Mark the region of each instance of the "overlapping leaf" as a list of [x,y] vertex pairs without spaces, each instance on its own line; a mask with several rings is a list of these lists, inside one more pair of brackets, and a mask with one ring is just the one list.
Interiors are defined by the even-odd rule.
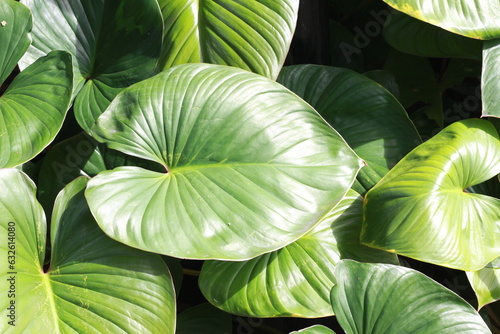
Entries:
[[88,179],[79,178],[67,186],[56,201],[51,229],[51,254],[50,267],[46,270],[44,263],[46,244],[46,225],[43,211],[35,198],[35,185],[21,172],[15,169],[1,169],[0,174],[0,185],[3,190],[0,194],[0,235],[3,241],[12,236],[12,244],[3,243],[0,252],[5,260],[9,251],[15,251],[14,262],[1,261],[0,292],[6,297],[12,281],[15,286],[15,296],[1,299],[1,316],[5,320],[10,312],[7,308],[14,300],[15,312],[14,327],[6,321],[0,322],[0,332],[5,333],[65,333],[69,332],[88,333],[174,333],[175,321],[175,297],[170,276],[161,258],[125,246],[110,239],[102,233],[90,214],[83,193]]
[[192,334],[196,333],[211,334],[228,334],[232,333],[232,322],[231,315],[220,310],[207,303],[203,303],[192,307],[179,314],[177,322],[176,334]]
[[32,27],[31,13],[25,6],[13,0],[0,1],[0,45],[2,46],[0,49],[0,85],[5,81],[27,49],[31,42],[29,34]]
[[326,327],[325,327],[321,325],[316,325],[297,331],[291,332],[290,334],[335,334],[335,332],[334,332]]
[[[359,156],[365,160],[376,173],[374,183],[381,177],[387,173],[400,159],[421,142],[418,133],[400,103],[387,91],[379,85],[365,77],[353,71],[346,69],[314,65],[298,65],[284,68],[277,80],[286,86],[312,105],[346,140]],[[360,176],[369,177],[365,173],[366,167],[360,172]]]
[[491,39],[500,37],[500,5],[497,0],[484,0],[480,1],[472,0],[383,0],[393,7],[409,15],[421,20],[458,34],[473,38],[482,39]]
[[500,140],[492,124],[484,120],[472,119],[453,123],[437,135],[411,152],[373,188],[367,193],[365,201],[365,219],[360,241],[368,245],[439,265],[465,270],[478,270],[500,255],[500,235],[498,231],[498,222],[500,218],[500,200],[486,195],[464,192],[467,188],[497,176],[500,171]]
[[482,42],[478,40],[461,36],[416,19],[402,13],[394,12],[387,21],[383,30],[383,35],[386,41],[393,47],[402,52],[424,57],[439,57],[443,58],[454,57],[476,59],[481,59]]
[[490,263],[483,268],[477,271],[471,272],[466,272],[467,276],[476,295],[478,300],[478,307],[481,308],[485,305],[496,301],[500,299],[500,257],[491,263]]
[[30,8],[34,16],[33,43],[20,63],[23,68],[45,54],[53,50],[66,50],[73,56],[74,80],[73,96],[78,95],[75,102],[75,115],[79,123],[86,131],[109,104],[113,97],[123,88],[153,75],[161,47],[162,19],[156,0],[143,0],[131,1],[109,0],[96,1],[92,0],[49,0],[45,1],[23,0],[22,2]]
[[330,292],[335,280],[333,272],[336,264],[340,259],[348,258],[366,262],[378,262],[399,263],[395,255],[366,247],[358,243],[362,220],[362,197],[351,190],[329,215],[307,234],[293,243],[277,251],[266,254],[246,262],[208,261],[203,266],[199,283],[201,290],[209,301],[229,313],[253,317],[276,317],[281,316],[316,317],[328,316],[333,314],[330,301]]
[[349,260],[343,260],[336,266],[335,273],[337,283],[332,290],[331,299],[337,319],[344,330],[351,334],[400,334],[404,328],[404,333],[491,333],[479,314],[464,300],[449,290],[422,274],[411,269],[387,264],[372,264],[360,263]]
[[500,39],[484,42],[483,61],[483,70],[481,78],[481,86],[483,106],[483,116],[500,117],[500,103],[498,97],[498,92],[500,88]]
[[189,0],[159,0],[164,20],[164,41],[160,64],[160,68],[166,69],[178,64],[202,62],[227,65],[241,68],[275,79],[278,74],[287,54],[295,28],[299,4],[299,0],[268,0],[246,1],[220,0],[199,1]]
[[0,99],[0,167],[14,167],[31,159],[43,150],[55,137],[62,125],[69,107],[72,85],[71,56],[65,52],[61,51],[53,51],[27,68],[17,76]]
[[86,194],[91,209],[102,229],[112,237],[134,247],[177,257],[207,259],[247,259],[283,247],[302,236],[326,215],[340,200],[352,184],[362,162],[335,131],[305,102],[279,84],[256,74],[225,66],[202,64],[188,64],[178,66],[133,86],[121,93],[99,119],[93,129],[93,135],[114,149],[162,164],[168,173],[160,173],[132,167],[125,167],[101,173],[90,181]]

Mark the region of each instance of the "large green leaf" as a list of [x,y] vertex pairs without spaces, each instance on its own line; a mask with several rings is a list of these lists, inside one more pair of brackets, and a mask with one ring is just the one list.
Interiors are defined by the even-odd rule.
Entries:
[[[56,201],[50,234],[52,248],[50,266],[47,270],[43,265],[46,245],[46,225],[43,211],[35,198],[35,186],[24,174],[14,169],[2,169],[0,173],[0,216],[2,245],[1,250],[2,259],[7,259],[7,255],[13,256],[9,262],[1,260],[0,289],[3,297],[0,304],[2,308],[1,315],[4,320],[0,323],[0,332],[8,333],[173,333],[175,325],[175,297],[170,276],[164,263],[158,256],[127,247],[110,239],[102,233],[92,217],[83,194],[88,179],[79,178],[67,186]],[[14,313],[7,309],[13,304]],[[16,290],[7,298],[9,290]],[[14,321],[14,327],[5,320]]]
[[334,284],[334,268],[339,259],[348,258],[366,262],[380,262],[399,263],[395,255],[366,247],[359,243],[359,237],[362,221],[362,197],[351,190],[329,215],[312,230],[295,242],[277,251],[265,254],[246,262],[206,261],[201,272],[199,283],[201,290],[207,299],[213,304],[229,313],[253,317],[276,317],[283,316],[320,317],[333,315],[330,300],[330,291]]
[[44,1],[30,0],[21,1],[30,8],[34,18],[33,43],[20,63],[22,68],[52,50],[66,50],[73,56],[74,80],[73,96],[81,92],[75,100],[75,115],[79,124],[87,131],[95,120],[105,109],[116,94],[123,88],[153,75],[161,47],[162,23],[161,14],[156,0],[121,1],[117,0],[48,0]]
[[452,334],[463,333],[491,333],[479,314],[464,300],[457,295],[421,273],[408,268],[386,264],[366,264],[344,259],[336,266],[335,273],[337,283],[332,290],[332,305],[335,311],[337,319],[344,330],[350,334],[399,334],[403,332],[409,334],[448,333]]
[[72,85],[71,58],[66,52],[54,51],[34,63],[18,75],[10,85],[7,90],[0,98],[0,168],[16,166],[29,160],[42,151],[55,137],[62,125],[69,107]]
[[495,129],[489,122],[477,118],[453,123],[437,135],[411,152],[373,188],[367,193],[365,201],[365,217],[361,238],[363,243],[427,262],[464,270],[478,270],[500,255],[500,235],[497,224],[500,220],[500,200],[486,195],[465,192],[464,189],[494,177],[500,172],[500,141]]
[[0,86],[12,71],[21,57],[22,57],[31,42],[29,34],[32,27],[31,13],[25,6],[13,0],[0,1],[0,44],[2,47],[0,49]]
[[483,58],[483,70],[481,78],[482,82],[481,83],[483,107],[483,116],[487,116],[500,117],[500,103],[498,97],[498,92],[500,88],[500,39],[489,41],[484,42]]
[[315,65],[301,65],[283,68],[278,80],[309,103],[342,135],[357,154],[367,162],[369,166],[381,177],[411,150],[421,142],[418,133],[400,103],[386,90],[376,83],[362,75],[350,70],[346,69]]
[[498,0],[483,0],[479,1],[473,0],[383,0],[396,9],[416,18],[429,23],[458,34],[473,38],[482,39],[491,39],[500,37],[500,8]]
[[159,67],[165,69],[180,64],[202,62],[227,65],[241,68],[275,79],[278,74],[287,54],[295,28],[298,12],[299,0],[283,0],[279,1],[271,0],[210,0],[206,1],[184,0],[158,0],[162,11],[165,26],[163,47]]
[[490,263],[486,266],[478,271],[470,272],[466,272],[467,276],[476,295],[478,300],[478,308],[482,308],[484,305],[500,300],[500,256],[495,262]]
[[482,42],[477,40],[461,36],[450,32],[435,26],[421,21],[399,12],[394,12],[387,21],[383,30],[383,35],[386,41],[393,47],[399,51],[425,57],[439,57],[444,58],[453,57],[477,59],[481,59]]
[[335,131],[305,102],[277,83],[258,75],[242,70],[225,66],[204,64],[188,64],[178,66],[133,86],[120,93],[93,128],[93,135],[114,149],[162,164],[167,173],[160,173],[133,167],[125,167],[101,173],[90,181],[86,194],[90,207],[102,229],[113,238],[131,246],[176,257],[207,259],[247,259],[285,246],[302,236],[326,215],[341,199],[352,184],[362,162]]

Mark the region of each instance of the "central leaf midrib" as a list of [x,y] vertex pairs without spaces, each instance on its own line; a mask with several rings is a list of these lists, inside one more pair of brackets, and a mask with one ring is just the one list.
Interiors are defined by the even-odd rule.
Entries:
[[52,316],[56,332],[54,333],[60,333],[59,322],[58,320],[59,318],[57,314],[56,305],[55,307],[54,293],[50,282],[49,275],[47,274],[42,274],[41,277],[43,286],[44,286],[47,295],[47,299],[49,300],[50,309],[52,313]]

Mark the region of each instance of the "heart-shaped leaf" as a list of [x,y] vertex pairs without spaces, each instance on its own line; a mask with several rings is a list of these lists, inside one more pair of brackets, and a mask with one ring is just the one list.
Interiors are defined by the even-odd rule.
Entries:
[[493,262],[489,264],[483,268],[477,271],[471,272],[466,272],[467,276],[476,295],[478,300],[478,308],[481,308],[487,304],[500,300],[500,257]]
[[[309,103],[340,133],[359,156],[364,159],[373,170],[381,177],[387,173],[400,159],[421,142],[420,138],[415,128],[401,104],[386,90],[376,83],[362,75],[347,69],[315,65],[300,65],[283,68],[278,80]],[[359,175],[364,173],[364,168]]]
[[162,164],[168,170],[165,174],[132,167],[125,167],[101,173],[90,181],[86,194],[91,209],[101,227],[109,236],[134,247],[176,257],[199,259],[247,259],[285,246],[302,236],[327,214],[342,198],[352,184],[362,162],[335,131],[305,102],[277,83],[258,75],[232,67],[204,64],[187,64],[178,66],[133,86],[120,93],[93,128],[93,135],[114,149]]
[[51,229],[51,253],[50,268],[46,271],[43,264],[46,246],[46,225],[43,211],[35,198],[35,186],[23,173],[15,169],[1,169],[0,174],[0,221],[0,236],[4,241],[0,250],[2,258],[10,261],[0,261],[0,290],[2,297],[0,316],[5,320],[0,323],[0,332],[5,333],[66,333],[70,332],[89,333],[173,333],[175,325],[175,296],[170,276],[164,262],[156,255],[145,253],[116,242],[104,235],[95,222],[87,206],[83,193],[87,182],[87,178],[80,178],[71,183],[61,192],[56,201]]
[[90,0],[48,0],[44,1],[30,0],[21,1],[31,9],[34,18],[33,43],[19,64],[23,68],[45,54],[53,50],[66,50],[73,56],[74,80],[73,96],[78,95],[75,102],[75,116],[82,128],[88,130],[97,118],[105,109],[120,90],[130,85],[153,75],[161,47],[162,23],[161,14],[156,0],[141,0],[131,1],[109,0],[98,1]]
[[40,59],[20,73],[9,86],[7,90],[0,98],[0,168],[13,167],[23,163],[31,159],[43,150],[55,137],[62,125],[69,107],[72,85],[71,56],[64,51],[55,51]]
[[383,35],[386,41],[394,48],[402,52],[424,57],[432,57],[447,58],[452,57],[476,59],[481,59],[482,41],[458,35],[430,24],[421,21],[399,12],[394,11],[386,23],[383,30]]
[[500,39],[484,42],[483,59],[483,70],[481,78],[481,87],[483,106],[482,114],[485,116],[500,117],[500,103],[498,97],[498,92],[500,88]]
[[465,270],[478,270],[500,255],[500,234],[497,229],[500,218],[500,200],[486,195],[463,192],[469,187],[495,177],[500,171],[500,141],[496,130],[487,120],[471,119],[454,123],[443,130],[437,135],[411,152],[373,188],[367,193],[365,201],[365,219],[361,236],[362,243],[435,264]]
[[32,20],[30,11],[25,6],[14,0],[0,1],[0,45],[2,46],[0,49],[0,85],[5,81],[27,49],[31,42],[29,34],[32,27]]
[[219,0],[202,1],[186,0],[158,0],[162,11],[165,26],[162,52],[159,68],[166,69],[179,64],[203,62],[233,66],[251,71],[273,79],[277,77],[288,51],[295,28],[300,0],[283,0],[279,1],[271,0],[245,1]]
[[426,276],[412,269],[388,264],[372,264],[360,263],[350,260],[343,260],[336,266],[335,273],[337,284],[333,287],[331,295],[332,305],[339,323],[346,332],[352,334],[398,334],[403,331],[410,334],[423,333],[491,333],[479,314],[462,298]]
[[206,298],[213,304],[229,313],[252,317],[276,317],[280,316],[317,317],[333,315],[330,300],[330,291],[334,284],[334,268],[339,259],[348,258],[366,262],[381,262],[398,263],[397,257],[392,254],[369,248],[360,244],[359,237],[362,221],[362,197],[351,189],[346,196],[328,216],[303,237],[291,244],[277,251],[265,254],[246,262],[208,261],[204,263],[200,276],[199,285]]
[[197,305],[186,310],[179,314],[177,322],[176,334],[191,334],[195,333],[212,334],[228,334],[232,333],[232,322],[231,315],[220,310],[207,303]]
[[483,0],[479,1],[471,0],[383,0],[396,9],[416,18],[429,23],[458,34],[473,38],[482,39],[491,39],[500,37],[500,13],[498,5],[498,0]]

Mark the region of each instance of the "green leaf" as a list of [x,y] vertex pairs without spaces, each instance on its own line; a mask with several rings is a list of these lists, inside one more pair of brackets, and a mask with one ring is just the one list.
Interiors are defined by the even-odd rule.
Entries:
[[284,68],[279,76],[278,81],[290,89],[309,103],[340,133],[359,156],[381,177],[411,150],[422,142],[414,126],[408,117],[405,110],[393,95],[376,83],[362,75],[350,70],[346,69],[315,65],[298,65]]
[[198,259],[247,259],[285,246],[302,236],[327,214],[341,199],[352,184],[362,162],[335,131],[306,103],[277,83],[258,75],[232,67],[204,64],[187,64],[178,66],[133,86],[120,93],[93,128],[93,136],[111,148],[162,164],[168,173],[160,173],[132,167],[125,167],[101,173],[90,181],[86,194],[90,207],[102,229],[111,237],[134,247],[176,257]]
[[[15,251],[14,259],[7,268],[7,261],[1,261],[0,288],[1,295],[6,297],[14,282],[15,296],[1,299],[2,318],[14,321],[14,327],[6,321],[0,322],[0,332],[5,333],[67,333],[71,332],[86,333],[173,333],[175,325],[175,298],[170,276],[162,260],[157,256],[129,248],[106,237],[95,223],[87,206],[83,193],[87,182],[87,178],[80,178],[71,183],[61,192],[56,201],[50,234],[52,249],[50,267],[47,271],[43,266],[46,246],[46,225],[43,211],[35,198],[35,186],[24,174],[14,169],[1,169],[0,174],[0,185],[3,190],[0,194],[0,236],[5,241],[0,249],[2,258],[7,260],[8,251]],[[8,318],[7,314],[13,314],[6,308],[11,305],[15,306],[14,318]]]
[[472,287],[477,297],[478,301],[478,309],[480,309],[484,306],[495,301],[500,300],[500,269],[498,266],[500,257],[496,259],[496,264],[491,263],[486,266],[478,271],[470,272],[466,272],[467,276]]
[[498,5],[498,0],[483,0],[479,1],[471,0],[383,0],[396,9],[405,13],[418,19],[440,27],[454,33],[477,39],[491,39],[500,37],[500,13]]
[[220,310],[207,303],[202,304],[190,308],[180,313],[177,320],[176,334],[191,334],[195,333],[212,334],[228,334],[232,333],[232,319],[231,315]]
[[72,86],[71,57],[66,52],[55,51],[37,61],[22,72],[16,77],[7,90],[0,98],[0,153],[0,168],[13,167],[26,162],[42,151],[55,137],[62,125],[69,106]]
[[273,79],[277,77],[288,51],[295,28],[299,4],[299,0],[266,0],[244,1],[221,0],[205,1],[183,0],[158,0],[162,11],[165,29],[164,30],[163,47],[159,65],[160,69],[166,69],[181,64],[202,62],[233,66],[251,71]]
[[481,41],[461,36],[427,23],[423,22],[412,17],[399,12],[394,12],[387,21],[383,30],[383,35],[386,41],[394,48],[402,52],[418,56],[427,57],[449,58],[451,57],[477,59],[481,59],[481,52],[483,43]]
[[293,334],[295,333],[300,334],[298,333],[305,334],[335,334],[335,332],[334,332],[326,327],[325,327],[321,325],[316,325],[297,331],[292,332],[289,334]]
[[0,49],[0,85],[5,81],[27,49],[31,42],[29,34],[32,27],[31,13],[24,5],[12,0],[5,0],[0,2],[0,45],[2,46]]
[[330,214],[303,237],[279,250],[265,254],[246,262],[208,261],[204,263],[200,276],[199,285],[202,292],[211,303],[229,313],[252,317],[281,317],[285,316],[304,317],[321,317],[333,315],[330,300],[330,293],[335,281],[333,272],[336,264],[340,259],[348,258],[366,262],[379,262],[398,263],[396,255],[365,247],[358,242],[362,221],[362,197],[350,189],[346,196],[334,209]]
[[500,171],[500,140],[493,126],[487,120],[471,119],[454,123],[411,152],[373,188],[367,193],[365,201],[365,219],[361,236],[362,243],[378,248],[390,251],[423,261],[458,269],[471,271],[478,270],[500,255],[500,235],[498,231],[498,222],[500,218],[500,200],[486,195],[463,192],[466,188],[485,181],[497,175]]
[[162,19],[156,0],[123,1],[117,0],[104,0],[100,1],[86,0],[48,0],[44,1],[25,0],[21,1],[30,8],[34,16],[33,42],[27,53],[20,62],[22,68],[52,50],[66,50],[73,56],[74,81],[73,96],[77,96],[75,103],[75,117],[84,130],[89,130],[94,121],[105,109],[116,94],[122,89],[153,75],[161,47]]
[[388,264],[366,264],[344,259],[336,266],[335,273],[337,283],[332,290],[332,305],[335,311],[337,319],[344,330],[351,334],[400,334],[404,328],[404,333],[419,333],[423,334],[432,333],[491,333],[479,314],[464,300],[457,295],[426,276],[412,269]]
[[387,90],[395,97],[399,100],[400,94],[399,86],[393,73],[383,70],[373,70],[368,72],[363,73],[363,75],[376,82]]
[[500,103],[498,97],[498,91],[500,88],[500,39],[484,42],[483,61],[483,70],[481,78],[481,84],[483,107],[482,116],[500,117]]

